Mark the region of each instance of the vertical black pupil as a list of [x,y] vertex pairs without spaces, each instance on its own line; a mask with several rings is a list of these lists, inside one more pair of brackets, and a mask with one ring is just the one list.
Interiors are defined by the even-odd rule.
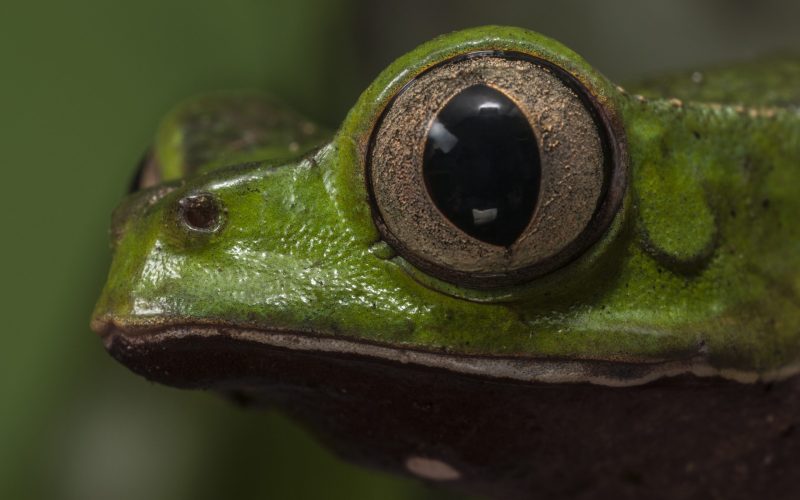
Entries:
[[452,223],[471,236],[484,242],[500,246],[509,246],[516,241],[531,220],[538,196],[540,176],[540,162],[536,139],[528,120],[515,103],[502,93],[485,85],[475,85],[464,90],[449,101],[435,119],[428,133],[424,157],[423,172],[427,190],[438,208]]

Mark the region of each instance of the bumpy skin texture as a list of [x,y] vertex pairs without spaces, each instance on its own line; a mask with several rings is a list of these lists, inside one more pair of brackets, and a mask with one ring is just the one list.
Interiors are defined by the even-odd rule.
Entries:
[[[650,82],[629,91],[616,87],[570,50],[538,34],[512,28],[486,27],[441,36],[397,60],[366,90],[331,141],[324,142],[315,127],[273,101],[253,95],[205,97],[179,107],[161,129],[154,156],[164,182],[129,196],[115,212],[112,233],[115,258],[92,321],[114,357],[149,379],[183,387],[214,388],[247,401],[272,401],[310,424],[347,457],[403,471],[409,457],[434,457],[459,470],[461,488],[508,497],[602,497],[612,493],[632,498],[747,497],[756,492],[792,497],[792,456],[796,456],[797,371],[800,352],[800,198],[795,193],[800,169],[799,62],[785,59]],[[380,240],[367,194],[364,159],[373,127],[392,97],[421,71],[453,56],[480,50],[518,51],[549,61],[574,76],[606,111],[629,158],[625,199],[606,234],[585,253],[559,270],[524,285],[493,290],[475,290],[445,283],[418,271]],[[214,194],[223,210],[218,231],[191,231],[180,221],[179,200],[202,191]],[[251,120],[236,134],[237,109],[248,109],[250,103],[272,118]],[[319,146],[291,161],[293,152]],[[223,167],[226,158],[247,163]]]

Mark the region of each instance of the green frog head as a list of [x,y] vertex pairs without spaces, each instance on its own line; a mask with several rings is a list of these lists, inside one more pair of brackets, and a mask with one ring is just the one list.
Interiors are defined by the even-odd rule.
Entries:
[[[113,214],[113,264],[91,323],[114,355],[152,379],[179,384],[212,386],[247,351],[259,345],[301,355],[334,355],[526,383],[586,382],[608,385],[633,385],[672,375],[718,376],[743,382],[780,379],[797,372],[800,347],[800,199],[795,190],[800,180],[800,118],[796,106],[800,65],[777,60],[656,82],[634,89],[615,86],[571,50],[539,34],[514,28],[482,27],[439,37],[395,61],[368,87],[333,136],[268,97],[252,93],[218,93],[186,102],[167,117],[129,195]],[[232,346],[211,372],[195,363],[150,362],[147,353],[172,349],[214,349]]]

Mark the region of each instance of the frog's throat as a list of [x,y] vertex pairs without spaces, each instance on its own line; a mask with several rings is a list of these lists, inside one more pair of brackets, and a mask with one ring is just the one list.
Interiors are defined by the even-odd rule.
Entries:
[[[689,374],[699,377],[716,377],[743,383],[770,382],[785,379],[800,372],[800,366],[793,366],[767,373],[759,373],[713,367],[702,357],[648,363],[595,360],[484,356],[454,354],[441,351],[428,351],[298,331],[189,324],[161,324],[157,326],[124,326],[112,320],[93,321],[93,329],[101,335],[109,353],[128,367],[152,380],[170,385],[191,386],[208,385],[209,374],[206,366],[194,368],[183,356],[206,355],[224,345],[225,349],[213,363],[221,374],[230,373],[225,365],[232,366],[246,357],[251,360],[253,352],[263,351],[266,358],[270,351],[278,350],[326,356],[355,356],[364,360],[443,370],[464,375],[532,383],[586,383],[614,387],[627,387],[645,384],[662,378]],[[164,366],[164,351],[174,351],[175,356],[166,357],[174,366]],[[159,352],[158,361],[149,361],[153,352]],[[258,377],[257,371],[248,375]],[[179,382],[173,382],[177,374]]]

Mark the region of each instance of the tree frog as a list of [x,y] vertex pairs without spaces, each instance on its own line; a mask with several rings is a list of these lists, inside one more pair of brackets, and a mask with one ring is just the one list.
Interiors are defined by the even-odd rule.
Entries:
[[320,438],[350,460],[497,498],[717,497],[789,496],[800,468],[796,415],[800,409],[800,164],[800,61],[785,57],[657,80],[624,89],[612,83],[574,52],[546,36],[520,29],[490,26],[455,32],[424,44],[390,65],[366,90],[333,135],[269,97],[254,93],[217,93],[189,100],[167,116],[128,196],[114,212],[111,233],[114,261],[91,322],[113,357],[147,379],[179,387],[213,389],[250,405],[274,405],[307,424]]

